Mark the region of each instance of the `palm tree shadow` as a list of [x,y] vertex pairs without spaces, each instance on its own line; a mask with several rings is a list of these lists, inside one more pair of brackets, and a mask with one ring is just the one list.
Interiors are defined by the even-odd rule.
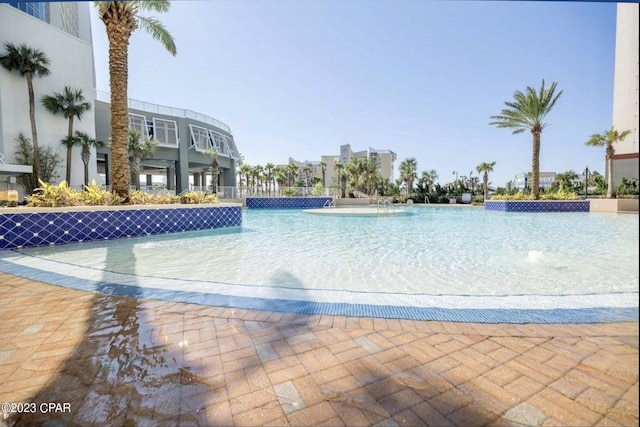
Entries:
[[[204,404],[197,396],[204,396],[215,387],[193,372],[200,370],[197,363],[184,364],[183,348],[186,342],[184,333],[185,313],[154,309],[158,304],[143,300],[142,288],[99,282],[82,331],[83,336],[73,352],[61,365],[55,378],[44,388],[38,391],[32,400],[39,408],[42,403],[56,402],[69,404],[72,412],[25,413],[8,421],[17,425],[55,424],[74,425],[140,425],[177,423],[181,413],[196,414]],[[122,253],[115,253],[111,246],[107,245],[105,265],[113,265],[112,259],[122,259]],[[120,246],[131,250],[130,257],[134,258],[133,245]]]

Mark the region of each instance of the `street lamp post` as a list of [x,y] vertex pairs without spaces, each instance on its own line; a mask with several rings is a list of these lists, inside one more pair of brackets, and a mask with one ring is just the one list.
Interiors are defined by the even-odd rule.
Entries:
[[589,170],[588,165],[585,169],[584,173],[585,177],[585,200],[589,199],[588,198],[588,179],[590,171]]
[[453,173],[454,175],[455,173],[456,179],[456,183],[458,180],[458,172],[454,170]]

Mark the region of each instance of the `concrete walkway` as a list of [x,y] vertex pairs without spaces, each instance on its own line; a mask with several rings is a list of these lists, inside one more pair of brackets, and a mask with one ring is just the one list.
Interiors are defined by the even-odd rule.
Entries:
[[213,307],[90,293],[48,285],[0,273],[0,403],[13,403],[0,425],[297,425],[380,425],[427,425],[556,426],[609,425],[638,426],[638,322],[578,325],[530,325],[454,323],[328,316],[311,316]]

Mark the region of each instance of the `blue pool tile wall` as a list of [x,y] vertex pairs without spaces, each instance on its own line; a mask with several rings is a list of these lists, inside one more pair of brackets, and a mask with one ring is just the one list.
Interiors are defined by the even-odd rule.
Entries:
[[494,201],[489,200],[484,203],[485,210],[493,211],[512,212],[590,212],[590,202],[587,200],[565,201],[541,201],[543,200],[520,201],[506,200]]
[[296,208],[300,209],[323,208],[327,202],[333,201],[332,197],[293,197],[271,198],[260,198],[248,197],[246,200],[246,207],[250,209],[273,209]]
[[237,226],[242,224],[242,208],[238,206],[225,206],[223,207],[194,207],[112,210],[54,212],[30,212],[10,214],[0,214],[0,250],[87,241],[104,240],[159,234]]

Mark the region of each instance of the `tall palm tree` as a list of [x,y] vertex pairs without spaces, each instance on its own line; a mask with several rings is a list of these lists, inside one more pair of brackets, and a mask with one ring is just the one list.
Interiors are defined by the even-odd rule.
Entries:
[[155,152],[157,148],[157,143],[153,138],[141,142],[140,139],[141,135],[136,129],[129,129],[128,132],[129,137],[128,144],[128,158],[130,162],[130,167],[131,179],[134,181],[136,190],[140,190],[140,184],[139,179],[141,170],[140,169],[140,163],[143,158],[151,157]]
[[[61,113],[64,117],[68,119],[68,132],[67,137],[63,141],[70,141],[73,136],[73,128],[74,118],[81,120],[83,115],[91,109],[91,103],[86,101],[84,97],[81,89],[75,89],[65,85],[63,92],[56,92],[52,95],[47,95],[42,97],[41,101],[45,108],[53,114]],[[72,146],[76,144],[62,143],[67,147],[66,164],[66,183],[71,186],[71,164]]]
[[79,145],[81,148],[81,158],[84,165],[84,185],[87,186],[89,173],[88,168],[92,148],[96,148],[104,146],[104,142],[90,137],[87,133],[79,131],[75,131],[75,135],[73,137],[74,141],[74,145]]
[[413,183],[417,177],[417,162],[415,158],[407,158],[401,162],[400,167],[400,174],[402,181],[406,182],[407,192],[407,197],[410,197],[413,189]]
[[493,171],[494,165],[495,167],[496,161],[490,163],[484,162],[477,166],[476,170],[477,170],[479,174],[482,172],[483,176],[484,201],[488,199],[488,174]]
[[336,174],[340,184],[341,192],[341,197],[344,198],[346,197],[346,178],[347,180],[346,169],[345,164],[341,162],[335,162],[334,167]]
[[211,158],[211,182],[212,194],[217,194],[217,185],[218,181],[219,169],[218,152],[214,149],[208,149],[204,152]]
[[169,8],[170,4],[168,0],[145,0],[141,1],[94,1],[100,18],[105,25],[109,44],[109,66],[111,97],[111,141],[112,162],[111,166],[112,186],[116,193],[127,201],[129,200],[130,175],[128,156],[128,111],[127,107],[128,97],[127,87],[128,79],[128,46],[131,35],[134,31],[140,28],[162,43],[171,54],[175,56],[176,50],[173,38],[166,29],[156,18],[138,15],[143,11],[166,12]]
[[563,91],[561,90],[556,94],[557,83],[553,82],[549,88],[545,88],[545,82],[543,78],[541,87],[538,93],[534,88],[528,86],[525,94],[517,90],[514,94],[514,101],[504,103],[508,108],[503,109],[500,115],[490,116],[497,121],[489,123],[500,128],[513,128],[513,134],[517,134],[529,130],[533,136],[532,165],[532,195],[535,200],[539,199],[539,163],[541,134],[543,129],[549,125],[543,122],[546,116],[552,109]]
[[38,138],[35,117],[35,99],[33,85],[33,77],[45,77],[51,73],[48,68],[49,60],[43,52],[37,49],[28,46],[24,44],[17,46],[11,43],[7,42],[3,45],[8,53],[0,56],[0,64],[10,72],[16,71],[22,75],[27,81],[29,101],[29,110],[32,134],[33,152],[33,165],[35,182],[39,182],[41,171]]
[[237,172],[240,177],[240,181],[244,181],[245,190],[248,192],[249,182],[249,176],[248,176],[251,170],[251,166],[248,164],[244,163],[243,165],[239,167]]
[[324,188],[326,185],[325,181],[327,164],[323,161],[320,161],[319,165],[321,166],[322,176],[322,184]]
[[305,177],[305,186],[308,187],[309,185],[310,175],[312,171],[312,167],[309,165],[305,165],[302,169],[303,172]]
[[271,194],[271,188],[272,184],[273,174],[275,167],[276,167],[274,163],[268,162],[265,166],[266,178],[266,182],[267,190],[268,194]]
[[292,187],[297,186],[297,183],[299,179],[299,167],[294,163],[289,163],[287,166],[288,171],[290,175],[290,179],[289,186]]
[[601,134],[593,134],[588,141],[585,142],[586,145],[599,147],[606,146],[606,158],[608,175],[607,176],[608,187],[607,190],[607,198],[615,198],[616,196],[614,177],[614,163],[613,161],[615,153],[614,144],[622,141],[632,132],[628,130],[620,132],[612,126],[611,129]]

